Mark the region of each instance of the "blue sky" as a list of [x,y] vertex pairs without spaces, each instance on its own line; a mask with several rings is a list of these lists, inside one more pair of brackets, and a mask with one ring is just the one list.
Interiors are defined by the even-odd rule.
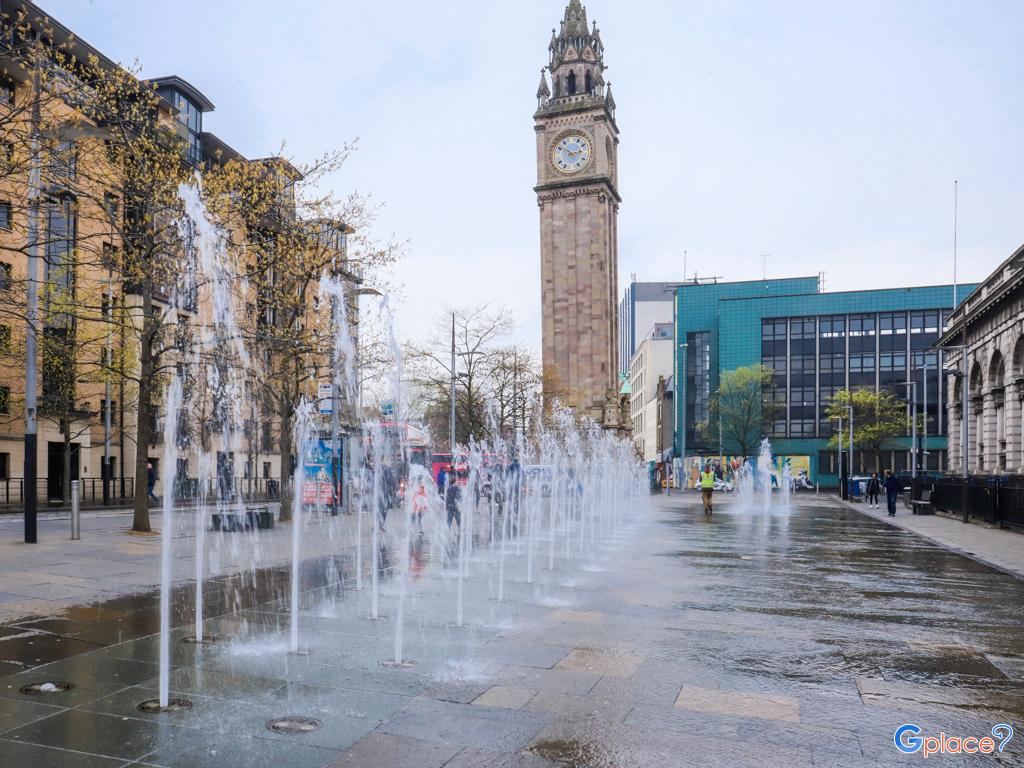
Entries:
[[[642,280],[681,279],[685,249],[690,273],[736,279],[760,276],[765,253],[769,277],[825,273],[828,290],[951,282],[953,179],[959,178],[961,279],[981,279],[1024,240],[1024,92],[1019,85],[1024,68],[1024,3],[1007,1],[675,2],[594,0],[586,7],[602,30],[620,130],[620,284],[634,272]],[[141,3],[125,0],[42,0],[42,7],[115,60],[141,62],[145,76],[180,74],[217,104],[204,126],[250,157],[270,154],[285,140],[288,153],[301,161],[358,136],[361,148],[335,181],[339,191],[359,190],[384,203],[377,229],[409,240],[409,251],[395,278],[403,285],[397,313],[403,336],[417,336],[425,321],[445,304],[503,303],[516,311],[520,340],[539,347],[540,311],[538,226],[535,196],[534,96],[550,32],[563,15],[563,0],[384,2],[226,0]]]

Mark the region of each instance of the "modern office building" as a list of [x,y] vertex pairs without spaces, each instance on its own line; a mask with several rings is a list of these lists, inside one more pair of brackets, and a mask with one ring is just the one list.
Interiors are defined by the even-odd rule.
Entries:
[[674,292],[677,283],[663,282],[637,282],[633,280],[626,289],[619,304],[619,331],[618,335],[619,347],[620,374],[628,374],[630,362],[636,351],[638,343],[650,332],[656,323],[673,323]]
[[947,387],[954,392],[946,403],[946,415],[949,425],[949,471],[960,472],[963,447],[962,433],[961,348],[966,343],[968,353],[967,470],[969,474],[1024,473],[1024,434],[1021,429],[1024,410],[1024,335],[1021,330],[1024,317],[1024,244],[981,283],[980,288],[959,304],[939,342],[949,357]]
[[[675,444],[676,455],[718,454],[720,446],[709,443],[700,426],[710,419],[710,402],[722,372],[761,363],[774,371],[774,388],[765,394],[779,406],[778,418],[766,430],[777,455],[807,457],[812,478],[824,486],[837,484],[836,453],[828,446],[838,427],[825,416],[831,397],[841,389],[890,389],[900,397],[910,399],[906,382],[917,381],[918,407],[928,415],[921,465],[933,469],[946,468],[947,432],[947,385],[942,371],[943,355],[933,350],[953,306],[953,286],[936,286],[821,293],[817,276],[800,278],[679,286],[676,291],[675,381],[686,366],[686,394],[677,398]],[[899,471],[909,468],[910,437],[896,439],[880,456],[881,467]],[[862,455],[854,445],[854,472],[874,467],[874,457]],[[976,286],[960,286],[960,296],[967,296]],[[730,454],[728,444],[720,452]]]

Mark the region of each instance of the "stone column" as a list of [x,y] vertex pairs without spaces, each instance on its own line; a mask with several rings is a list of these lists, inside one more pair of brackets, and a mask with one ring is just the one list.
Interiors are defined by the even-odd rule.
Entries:
[[1006,386],[1001,385],[992,391],[993,412],[992,419],[993,444],[992,451],[993,460],[990,468],[997,473],[1005,472],[1009,465],[1008,446]]
[[979,429],[981,418],[983,414],[983,401],[981,397],[971,397],[969,403],[969,412],[967,416],[968,424],[968,441],[967,445],[968,455],[968,471],[973,473],[979,471],[979,447],[982,442],[981,437],[982,433]]
[[1005,395],[1005,411],[1007,471],[1012,472],[1021,472],[1022,460],[1022,434],[1021,429],[1022,407],[1021,398],[1022,394],[1021,379],[1016,379],[1007,385]]
[[[946,464],[944,468],[946,472],[959,472],[960,468],[961,446],[961,407],[957,404],[950,407],[947,411],[947,426],[948,444]],[[953,391],[952,386],[949,391]]]
[[996,457],[997,453],[996,426],[996,401],[994,392],[990,391],[982,394],[982,411],[981,432],[979,452],[983,457],[979,471],[994,472],[997,462]]

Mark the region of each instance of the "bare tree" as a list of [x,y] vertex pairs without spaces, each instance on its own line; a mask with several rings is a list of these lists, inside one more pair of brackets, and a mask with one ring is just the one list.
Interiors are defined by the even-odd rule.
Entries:
[[433,332],[425,345],[410,350],[410,365],[415,383],[422,389],[426,402],[427,420],[440,444],[448,443],[447,420],[450,405],[452,370],[451,359],[453,324],[454,328],[456,394],[456,442],[466,444],[472,436],[482,437],[488,430],[487,406],[491,393],[490,373],[495,356],[500,352],[499,343],[511,333],[514,323],[510,312],[504,308],[492,309],[486,304],[474,307],[447,310],[436,317]]

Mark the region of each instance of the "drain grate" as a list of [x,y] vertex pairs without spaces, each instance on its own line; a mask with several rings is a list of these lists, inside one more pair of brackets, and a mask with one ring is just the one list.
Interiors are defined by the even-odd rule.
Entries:
[[182,698],[169,698],[167,707],[161,707],[158,699],[154,699],[146,700],[140,703],[137,708],[141,711],[147,713],[174,712],[188,710],[193,706],[190,700]]
[[287,716],[268,721],[266,725],[267,729],[276,733],[287,734],[302,734],[314,731],[321,727],[321,722],[314,718],[299,716]]
[[72,690],[75,687],[73,683],[60,681],[61,682],[46,682],[33,683],[20,688],[20,693],[27,695],[46,695],[54,693],[60,693]]
[[181,638],[181,642],[187,644],[192,644],[203,645],[218,642],[218,637],[211,635],[206,635],[200,640],[194,634]]

